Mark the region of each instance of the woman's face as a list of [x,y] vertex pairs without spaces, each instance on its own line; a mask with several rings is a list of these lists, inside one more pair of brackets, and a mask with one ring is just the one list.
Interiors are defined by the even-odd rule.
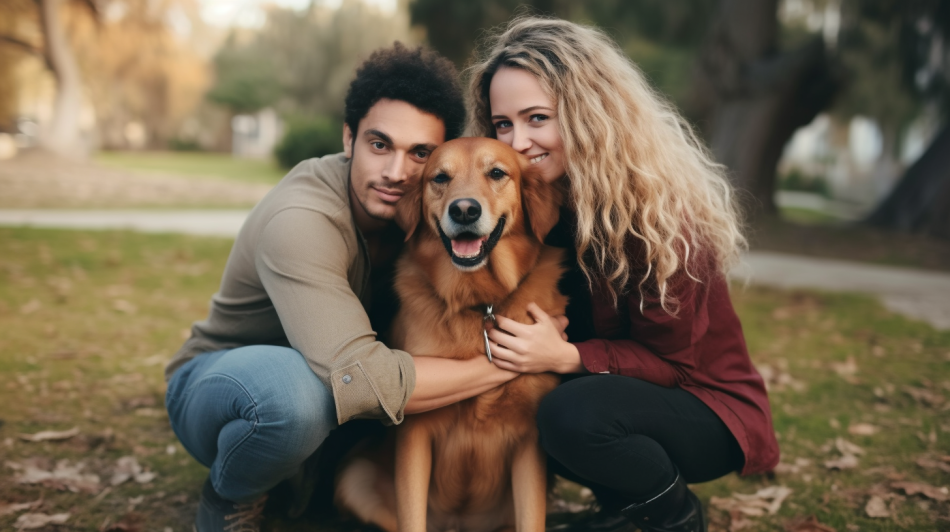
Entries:
[[559,131],[556,104],[544,90],[538,78],[527,71],[518,68],[502,67],[494,74],[489,89],[491,120],[494,125],[497,139],[506,143],[529,158],[533,168],[537,169],[545,182],[552,183],[566,174],[562,141]]

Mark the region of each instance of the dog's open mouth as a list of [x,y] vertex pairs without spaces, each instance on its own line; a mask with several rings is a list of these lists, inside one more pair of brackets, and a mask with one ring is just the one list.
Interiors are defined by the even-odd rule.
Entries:
[[506,221],[506,217],[501,217],[492,232],[487,235],[479,235],[469,232],[463,232],[450,239],[444,232],[437,218],[436,222],[442,242],[452,259],[453,263],[462,268],[473,268],[481,265],[491,252],[497,243],[502,233]]

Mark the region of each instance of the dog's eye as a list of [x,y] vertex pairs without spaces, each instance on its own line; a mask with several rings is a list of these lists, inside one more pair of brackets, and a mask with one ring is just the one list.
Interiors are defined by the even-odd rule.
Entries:
[[488,174],[492,179],[496,179],[497,180],[502,178],[506,176],[507,175],[505,172],[498,168],[493,168]]
[[449,181],[451,179],[447,174],[443,173],[440,173],[434,177],[432,181],[435,183],[445,183]]

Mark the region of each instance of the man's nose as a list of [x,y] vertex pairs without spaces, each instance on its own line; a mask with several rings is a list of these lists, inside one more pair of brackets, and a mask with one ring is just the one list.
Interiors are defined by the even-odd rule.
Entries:
[[397,153],[391,159],[384,169],[383,175],[388,181],[399,182],[405,181],[408,177],[406,170],[406,164],[403,156]]

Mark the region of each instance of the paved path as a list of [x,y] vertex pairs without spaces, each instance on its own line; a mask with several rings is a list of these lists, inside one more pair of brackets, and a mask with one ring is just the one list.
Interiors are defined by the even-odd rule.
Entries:
[[925,321],[940,329],[950,329],[950,273],[906,268],[874,265],[840,260],[817,258],[763,251],[753,251],[748,253],[741,265],[732,272],[733,277],[741,280],[748,278],[752,283],[785,288],[802,288],[832,291],[863,292],[879,296],[885,306],[896,312]]
[[232,238],[236,235],[249,211],[245,210],[48,210],[44,209],[28,210],[8,210],[0,209],[0,226],[25,226],[47,228],[92,229],[125,229],[153,233],[181,233],[206,236],[216,236]]
[[[738,279],[749,279],[752,283],[783,288],[802,288],[835,291],[862,292],[877,295],[889,309],[928,322],[937,328],[950,329],[950,273],[873,265],[837,260],[815,258],[754,250],[746,256],[743,264],[731,274]],[[84,210],[0,210],[0,225],[82,229],[126,229],[147,232],[170,232],[210,236],[235,237],[249,211],[231,210],[197,210],[175,211],[151,210],[104,211]]]

